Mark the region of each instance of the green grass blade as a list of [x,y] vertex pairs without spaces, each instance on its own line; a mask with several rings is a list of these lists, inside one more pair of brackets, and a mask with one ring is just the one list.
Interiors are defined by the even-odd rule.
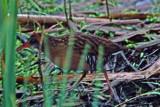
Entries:
[[[104,48],[101,44],[99,47],[98,56],[97,70],[97,72],[96,70],[97,74],[96,78],[98,78],[98,72],[99,74],[102,70],[103,64],[103,58]],[[98,106],[96,102],[98,102],[98,98],[96,98],[96,94],[97,96],[99,94],[99,90],[95,90],[94,94],[94,98],[93,101],[94,99],[93,106],[93,107],[97,107]],[[98,80],[94,82],[96,83],[94,84],[101,84],[101,82],[102,81]],[[97,86],[96,88],[98,88]],[[96,86],[97,85],[95,85],[95,86]]]
[[1,32],[3,36],[2,37],[6,38],[5,53],[5,71],[3,71],[3,86],[4,90],[3,95],[3,106],[6,107],[12,107],[16,106],[15,101],[15,70],[15,46],[16,38],[17,22],[17,5],[15,0],[11,0],[9,3],[9,16],[4,18],[3,27],[3,31]]

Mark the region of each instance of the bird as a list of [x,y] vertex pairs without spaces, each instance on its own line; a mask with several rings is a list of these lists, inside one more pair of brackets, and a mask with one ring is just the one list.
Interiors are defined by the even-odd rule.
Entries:
[[[87,34],[80,32],[78,32],[66,34],[62,36],[55,36],[45,35],[44,40],[43,39],[41,44],[42,35],[41,33],[37,33],[33,32],[33,33],[26,43],[19,47],[18,47],[16,51],[32,46],[36,48],[39,48],[40,43],[41,45],[41,49],[44,54],[47,49],[49,53],[49,56],[48,56],[51,61],[52,62],[57,65],[61,68],[63,68],[67,59],[66,52],[67,54],[67,50],[71,45],[72,47],[72,55],[70,60],[69,70],[77,71],[80,61],[81,58],[86,45],[87,44],[90,46],[87,56],[94,57],[97,59],[100,45],[103,46],[103,58],[105,58],[112,54],[113,53],[126,49],[126,47],[121,47],[115,43],[110,40],[105,38]],[[84,63],[82,76],[76,81],[72,87],[74,87],[85,77],[87,72],[96,69],[93,69],[91,63],[88,63],[87,61]],[[111,95],[115,97],[116,98],[107,74],[105,69],[103,68],[102,67],[102,72],[103,72],[110,90]],[[71,41],[72,41],[72,43],[68,42]],[[46,42],[44,41],[45,39],[46,41]]]

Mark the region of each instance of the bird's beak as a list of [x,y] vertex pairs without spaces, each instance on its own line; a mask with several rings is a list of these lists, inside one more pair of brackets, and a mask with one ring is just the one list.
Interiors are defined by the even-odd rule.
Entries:
[[23,45],[22,45],[16,49],[16,51],[23,50],[21,49],[28,48],[29,47],[29,43],[28,42],[26,43]]
[[[28,48],[30,44],[28,43],[30,42],[26,42],[25,44],[17,48],[16,51],[23,50],[21,49]],[[34,35],[40,44],[41,41],[41,37],[35,32],[33,32],[33,37]]]

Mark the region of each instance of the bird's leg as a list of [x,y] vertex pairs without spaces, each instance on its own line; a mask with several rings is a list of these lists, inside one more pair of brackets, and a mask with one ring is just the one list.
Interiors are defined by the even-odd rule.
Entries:
[[136,69],[128,60],[125,56],[123,52],[124,51],[120,51],[115,53],[111,54],[113,55],[117,55],[120,54],[125,61],[126,61],[127,65],[128,65],[135,71],[137,71],[137,67]]
[[117,101],[119,101],[119,100],[116,95],[111,85],[110,81],[108,77],[108,75],[104,69],[103,68],[103,72],[107,83],[110,91],[110,99],[106,102],[110,102],[113,96],[114,96]]
[[76,87],[86,75],[87,73],[84,71],[82,74],[82,75],[69,89],[68,87],[68,91],[70,91]]

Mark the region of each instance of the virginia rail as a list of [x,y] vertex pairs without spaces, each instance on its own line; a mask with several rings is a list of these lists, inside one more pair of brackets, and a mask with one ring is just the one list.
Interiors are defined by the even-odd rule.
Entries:
[[[47,45],[50,55],[50,57],[49,57],[52,62],[62,68],[65,65],[67,49],[69,45],[69,39],[70,37],[73,41],[72,52],[72,57],[71,57],[69,70],[73,70],[76,71],[78,67],[82,54],[86,44],[87,42],[90,46],[90,48],[88,52],[88,56],[94,56],[97,58],[98,55],[99,45],[102,45],[104,48],[104,52],[103,57],[107,57],[111,54],[122,50],[125,48],[123,47],[121,47],[109,40],[104,38],[90,35],[78,32],[78,33],[71,34],[67,34],[63,36],[57,37],[50,36],[48,35],[46,36],[47,40],[47,41],[44,45],[44,42],[42,42],[42,48],[41,48],[44,53],[45,50],[44,48],[46,43],[48,46]],[[41,38],[41,35],[39,34],[33,33],[33,34],[28,41],[23,45],[18,48],[17,47],[17,51],[22,50],[20,49],[26,48],[33,45],[38,48]],[[90,64],[86,62],[85,61],[83,69],[83,73],[81,77],[79,79],[73,86],[74,86],[80,82],[85,76],[87,72],[93,70]],[[105,70],[103,68],[103,72],[105,76],[107,82],[110,89],[111,94],[116,98],[109,81],[108,76]],[[59,61],[56,60],[58,59]]]

